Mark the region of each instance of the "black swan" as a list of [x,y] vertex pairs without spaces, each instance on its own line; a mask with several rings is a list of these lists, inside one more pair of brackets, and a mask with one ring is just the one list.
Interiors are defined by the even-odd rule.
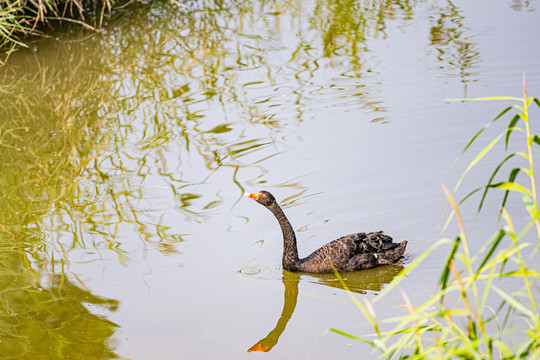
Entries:
[[291,272],[324,273],[333,271],[332,266],[338,271],[344,272],[362,270],[384,265],[395,263],[405,252],[407,241],[403,241],[399,243],[394,243],[391,238],[382,232],[358,233],[344,236],[323,246],[305,258],[299,259],[298,255],[296,237],[293,228],[272,194],[266,191],[261,191],[257,193],[251,193],[245,194],[266,207],[274,214],[280,225],[283,234],[284,244],[282,263],[284,269]]

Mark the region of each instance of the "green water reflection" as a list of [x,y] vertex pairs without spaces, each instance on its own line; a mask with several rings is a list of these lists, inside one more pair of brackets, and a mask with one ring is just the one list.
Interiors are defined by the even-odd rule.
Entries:
[[[376,98],[377,87],[356,81],[374,70],[366,39],[385,36],[386,23],[398,17],[405,22],[414,16],[415,1],[322,1],[294,4],[261,1],[195,2],[181,6],[160,0],[114,16],[101,34],[80,33],[73,26],[58,34],[60,41],[49,39],[36,40],[29,50],[16,52],[0,71],[0,168],[1,335],[0,353],[8,357],[24,356],[70,358],[115,358],[112,340],[116,325],[87,307],[94,304],[114,312],[119,301],[95,296],[80,277],[70,270],[70,262],[99,260],[109,254],[122,264],[128,264],[133,237],[167,255],[178,251],[178,245],[193,233],[194,227],[215,215],[230,212],[247,186],[293,186],[302,195],[307,189],[295,178],[267,184],[265,162],[292,147],[281,130],[310,119],[309,113],[324,105],[370,112],[374,121],[384,119],[384,104]],[[433,10],[440,15],[431,29],[433,47],[446,46],[440,63],[467,81],[474,75],[468,69],[476,58],[473,45],[454,27],[461,14],[449,4]],[[299,280],[285,283],[286,317],[293,315]],[[338,80],[325,81],[323,67],[331,68],[330,60],[340,63],[344,70]],[[87,252],[83,259],[72,256],[74,249],[97,250]],[[378,290],[364,284],[355,290]],[[270,337],[276,341],[285,325],[280,329]],[[180,217],[182,226],[174,226]],[[335,286],[322,279],[318,282]]]
[[91,358],[108,359],[117,357],[109,340],[118,326],[104,317],[95,314],[88,309],[89,306],[102,308],[108,311],[115,311],[118,305],[118,301],[99,297],[78,283],[74,283],[65,276],[52,274],[45,279],[33,270],[28,258],[29,246],[17,247],[2,240],[1,252],[0,301],[0,353],[3,359],[36,359],[55,358],[86,359]]

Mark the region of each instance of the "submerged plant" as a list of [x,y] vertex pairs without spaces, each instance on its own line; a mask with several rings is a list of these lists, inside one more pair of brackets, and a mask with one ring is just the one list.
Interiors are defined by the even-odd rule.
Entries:
[[[475,189],[463,198],[460,204],[476,193],[482,193],[477,211],[481,210],[489,190],[500,189],[504,191],[500,213],[505,223],[475,254],[471,253],[463,221],[457,204],[449,189],[443,187],[459,226],[460,233],[454,240],[442,239],[425,252],[408,267],[406,273],[410,272],[436,248],[443,244],[451,244],[451,249],[441,275],[437,292],[422,304],[414,306],[403,292],[404,306],[408,311],[407,315],[377,321],[372,304],[381,298],[355,302],[375,330],[375,340],[355,336],[336,329],[330,331],[367,343],[379,352],[382,359],[415,359],[448,358],[483,359],[540,359],[540,315],[538,309],[538,284],[540,273],[532,268],[533,260],[540,244],[540,228],[533,155],[534,145],[540,145],[540,138],[531,132],[529,109],[532,105],[540,106],[539,99],[527,97],[525,77],[523,83],[523,98],[509,97],[493,97],[472,99],[468,101],[512,100],[520,103],[506,108],[481,130],[477,132],[465,147],[463,153],[477,140],[487,127],[514,109],[518,113],[511,118],[505,130],[480,151],[469,164],[455,187],[456,192],[467,173],[499,142],[504,138],[506,151],[511,137],[516,131],[524,134],[524,150],[509,154],[498,164],[485,186]],[[520,195],[529,216],[528,223],[519,230],[515,228],[509,212],[505,208],[509,196],[512,192]],[[508,173],[506,181],[498,182],[494,180],[513,160],[524,159],[526,165],[512,168]],[[399,283],[404,276],[399,277],[379,295],[383,295]],[[536,227],[536,235],[531,235],[530,227]],[[518,290],[509,292],[508,283]],[[510,329],[510,321],[516,326]]]

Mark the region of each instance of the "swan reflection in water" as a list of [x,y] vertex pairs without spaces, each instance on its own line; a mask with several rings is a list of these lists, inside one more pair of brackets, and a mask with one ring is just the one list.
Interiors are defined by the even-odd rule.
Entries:
[[[288,322],[292,316],[297,303],[298,291],[298,284],[301,277],[310,282],[343,289],[342,285],[334,274],[305,274],[288,272],[284,270],[282,280],[285,289],[284,294],[284,303],[283,310],[274,329],[269,332],[268,335],[249,348],[247,352],[259,351],[268,352],[276,345]],[[398,265],[394,266],[390,265],[366,270],[341,274],[345,283],[351,291],[356,293],[365,294],[369,291],[381,291],[384,286],[392,281],[397,274],[404,268]]]

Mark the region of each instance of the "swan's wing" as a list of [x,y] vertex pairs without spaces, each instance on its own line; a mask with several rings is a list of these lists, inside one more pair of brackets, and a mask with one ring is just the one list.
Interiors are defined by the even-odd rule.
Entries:
[[325,245],[315,251],[307,257],[300,260],[301,264],[301,271],[316,272],[332,272],[332,265],[337,269],[341,271],[350,259],[356,255],[362,253],[363,249],[360,245],[365,237],[366,233],[357,233],[344,236]]
[[398,243],[394,243],[391,237],[381,231],[377,232],[350,234],[333,241],[323,246],[305,258],[300,260],[300,271],[313,272],[332,272],[332,265],[339,271],[350,271],[366,269],[381,265],[393,263],[403,255],[407,242]]

